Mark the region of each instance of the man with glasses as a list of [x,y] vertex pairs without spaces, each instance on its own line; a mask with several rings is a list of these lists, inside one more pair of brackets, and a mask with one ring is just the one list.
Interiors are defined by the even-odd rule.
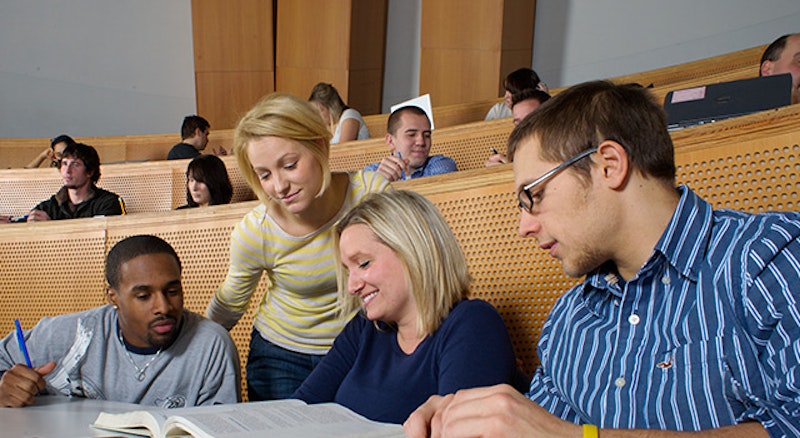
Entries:
[[800,436],[800,303],[800,213],[750,214],[727,210],[716,211],[686,186],[676,187],[673,147],[661,108],[644,88],[598,81],[579,85],[563,92],[522,122],[508,140],[520,206],[520,235],[537,239],[539,246],[561,261],[565,274],[586,279],[559,298],[545,324],[537,347],[541,363],[525,396],[506,386],[471,389],[443,397],[433,396],[408,418],[404,427],[409,436],[562,436],[607,437],[683,435],[695,431],[712,436]]
[[119,196],[109,191],[97,187],[96,184],[100,177],[100,163],[98,154],[92,146],[80,143],[76,143],[65,148],[60,163],[59,167],[64,184],[60,190],[50,198],[37,205],[27,216],[27,221],[30,222],[102,216],[118,215],[123,214],[123,201]]

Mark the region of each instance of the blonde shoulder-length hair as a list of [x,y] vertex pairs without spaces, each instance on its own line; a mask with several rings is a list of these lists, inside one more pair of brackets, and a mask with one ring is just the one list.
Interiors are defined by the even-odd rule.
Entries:
[[237,125],[234,132],[233,147],[239,168],[249,186],[262,202],[267,203],[271,202],[269,197],[263,189],[259,177],[254,170],[247,151],[248,146],[251,142],[267,136],[281,137],[299,142],[311,152],[320,165],[323,176],[323,182],[317,197],[326,191],[330,184],[331,174],[328,162],[329,152],[330,132],[323,122],[317,110],[309,103],[295,96],[279,93],[274,93],[265,97],[244,115]]
[[[343,231],[349,226],[356,224],[365,224],[380,241],[396,253],[404,267],[403,275],[418,309],[417,333],[420,337],[435,332],[457,302],[468,297],[470,280],[466,260],[456,239],[448,225],[436,207],[422,195],[412,191],[396,190],[370,194],[339,221],[335,229],[334,237],[337,249]],[[363,307],[359,298],[348,293],[347,287],[349,271],[342,265],[338,249],[335,253],[337,258],[338,300],[341,317],[347,317]]]

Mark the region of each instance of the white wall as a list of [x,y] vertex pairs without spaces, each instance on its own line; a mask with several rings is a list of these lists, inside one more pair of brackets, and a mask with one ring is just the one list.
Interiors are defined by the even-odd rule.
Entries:
[[532,68],[552,87],[574,84],[588,80],[612,77],[676,64],[765,44],[786,33],[800,32],[800,0],[669,0],[596,0],[592,1],[570,0],[537,0],[537,4]]
[[[196,112],[190,0],[8,0],[0,2],[0,137],[49,137],[63,132],[78,136],[177,132],[183,116]],[[538,0],[535,27],[533,66],[550,86],[554,87],[666,66],[767,43],[783,33],[800,32],[800,3],[796,0],[762,0],[758,2],[739,0],[638,0]],[[389,0],[383,103],[385,112],[391,104],[417,95],[419,84],[421,0]]]
[[178,134],[183,117],[196,111],[190,0],[21,0],[17,1],[5,0],[0,5],[0,137],[51,137],[64,132],[76,136],[174,132]]
[[384,74],[384,83],[382,111],[388,114],[390,106],[417,96],[419,88],[419,81],[421,19],[421,6],[422,0],[388,0],[388,11]]

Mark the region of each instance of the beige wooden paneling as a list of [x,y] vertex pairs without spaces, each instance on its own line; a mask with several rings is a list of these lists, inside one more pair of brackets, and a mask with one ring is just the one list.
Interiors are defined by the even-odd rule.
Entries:
[[277,90],[306,98],[313,87],[317,82],[328,82],[334,85],[345,102],[363,114],[379,113],[381,108],[387,3],[383,0],[277,0],[276,72],[275,81]]
[[430,93],[434,105],[448,105],[495,98],[502,94],[502,79],[513,70],[531,65],[532,42],[535,6],[535,0],[477,0],[469,2],[454,0],[423,0],[422,5],[422,21],[420,83],[420,94]]
[[234,127],[240,115],[247,111],[260,97],[274,90],[274,50],[272,2],[261,0],[239,0],[232,2],[221,0],[192,0],[192,12],[197,113],[208,119],[214,129],[229,129]]

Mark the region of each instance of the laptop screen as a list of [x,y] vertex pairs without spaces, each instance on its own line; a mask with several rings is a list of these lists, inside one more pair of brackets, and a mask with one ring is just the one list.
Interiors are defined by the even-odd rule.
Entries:
[[791,96],[792,78],[790,73],[778,75],[767,76],[707,85],[685,89],[670,91],[665,98],[664,108],[667,114],[667,124],[669,130],[680,129],[774,108],[791,104]]

